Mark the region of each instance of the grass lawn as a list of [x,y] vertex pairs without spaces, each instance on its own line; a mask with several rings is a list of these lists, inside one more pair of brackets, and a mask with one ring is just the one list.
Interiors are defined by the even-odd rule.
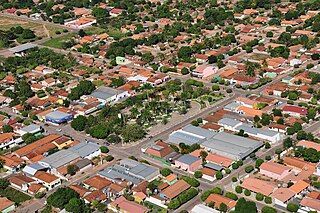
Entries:
[[68,40],[72,38],[74,35],[75,37],[75,33],[71,33],[67,34],[63,36],[56,38],[50,40],[43,43],[42,45],[55,48],[62,49],[63,47],[63,43]]
[[13,188],[9,187],[5,188],[7,189],[1,190],[0,191],[0,195],[4,197],[6,197],[10,200],[14,202],[19,205],[20,204],[26,201],[31,199],[32,198],[28,195]]

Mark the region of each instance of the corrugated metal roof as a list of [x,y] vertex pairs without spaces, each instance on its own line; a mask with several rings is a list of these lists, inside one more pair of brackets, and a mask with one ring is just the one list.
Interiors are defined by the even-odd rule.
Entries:
[[197,157],[192,155],[187,154],[185,155],[184,155],[177,159],[177,161],[181,162],[182,163],[190,165],[195,162],[200,160],[201,159]]
[[16,53],[25,51],[27,50],[38,46],[37,44],[29,43],[25,43],[27,44],[23,44],[9,49],[9,51]]
[[80,157],[79,155],[75,153],[68,150],[61,150],[39,161],[40,165],[42,163],[44,163],[51,166],[50,167],[54,168],[58,168],[67,164],[76,159]]
[[94,143],[84,143],[82,142],[68,149],[68,151],[70,151],[82,157],[82,158],[86,157],[91,154],[96,152],[99,151],[100,147],[100,146]]

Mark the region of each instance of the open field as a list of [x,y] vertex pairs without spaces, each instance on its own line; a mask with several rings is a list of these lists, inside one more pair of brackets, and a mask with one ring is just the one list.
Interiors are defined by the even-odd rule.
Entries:
[[37,37],[43,37],[54,36],[57,34],[54,32],[58,31],[62,32],[62,28],[52,26],[44,25],[32,22],[27,21],[23,21],[19,19],[9,18],[0,16],[0,30],[9,30],[10,28],[20,26],[26,29],[29,29],[34,31]]
[[0,190],[0,195],[4,197],[6,197],[10,200],[14,202],[19,205],[20,204],[26,201],[26,200],[30,200],[31,198],[30,196],[13,188],[9,187],[5,188],[7,189]]
[[63,35],[63,36],[52,39],[43,43],[42,45],[54,48],[63,49],[63,44],[64,42],[69,40],[70,39],[74,36],[75,36],[75,33],[68,33],[70,34]]

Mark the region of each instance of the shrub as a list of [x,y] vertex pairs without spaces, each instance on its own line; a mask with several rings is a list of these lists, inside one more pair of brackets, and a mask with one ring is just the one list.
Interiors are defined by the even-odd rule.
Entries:
[[269,155],[268,154],[265,158],[265,160],[269,161],[270,159],[271,161],[271,156]]
[[246,196],[250,196],[251,195],[251,191],[247,189],[245,189],[244,193]]
[[203,172],[197,171],[194,173],[195,178],[201,178],[203,174],[201,173]]
[[232,89],[229,88],[227,89],[226,90],[227,93],[232,93]]
[[268,142],[265,143],[265,148],[268,149],[272,148],[271,147],[270,143]]
[[115,158],[111,155],[109,155],[105,157],[105,159],[106,161],[110,162]]
[[232,164],[232,168],[234,169],[238,169],[239,168],[239,164],[236,162]]
[[201,200],[204,201],[208,198],[210,194],[218,194],[222,195],[223,193],[224,192],[220,189],[222,188],[216,187],[212,189],[204,192],[201,196]]
[[243,192],[243,188],[242,187],[238,185],[237,187],[236,185],[235,191],[240,194]]
[[262,201],[264,199],[264,195],[260,193],[257,193],[256,196],[256,200],[258,201]]
[[250,165],[246,167],[245,168],[245,172],[248,173],[252,172],[254,169],[255,168],[251,165]]
[[232,182],[237,182],[237,178],[236,177],[232,177]]
[[179,178],[184,180],[189,184],[194,187],[198,187],[200,184],[200,182],[194,178],[193,178],[186,176],[181,176],[181,178]]
[[273,208],[268,206],[264,206],[261,211],[263,213],[277,213],[276,209]]
[[225,170],[226,174],[230,174],[231,172],[232,171],[228,168],[226,169]]
[[258,168],[264,163],[264,160],[259,158],[260,159],[257,159],[255,163],[255,167]]

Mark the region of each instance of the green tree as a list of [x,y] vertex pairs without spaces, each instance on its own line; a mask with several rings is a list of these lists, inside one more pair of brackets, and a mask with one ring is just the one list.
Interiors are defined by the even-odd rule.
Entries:
[[101,8],[93,8],[92,13],[94,17],[99,18],[104,18],[110,16],[109,11],[105,9]]
[[71,125],[72,128],[78,131],[82,131],[85,130],[87,122],[87,118],[84,116],[80,115],[78,116],[72,120]]
[[221,201],[219,208],[220,211],[223,212],[227,212],[228,208],[227,205],[222,202]]
[[223,177],[223,175],[219,170],[216,174],[216,178],[219,180],[221,180]]
[[52,194],[47,198],[47,203],[52,206],[61,209],[63,209],[66,204],[73,198],[79,198],[79,194],[70,188],[66,187],[62,188],[60,188]]
[[36,37],[36,36],[32,30],[28,29],[24,29],[22,35],[20,36],[24,39],[31,39]]
[[172,170],[169,169],[169,168],[165,168],[161,170],[160,173],[162,176],[166,177],[173,173]]
[[8,125],[3,125],[2,130],[3,133],[13,132],[14,130],[12,126]]
[[0,178],[0,189],[2,189],[2,190],[6,188],[10,185],[10,183],[7,179],[3,178]]
[[193,52],[191,48],[192,47],[186,46],[182,46],[179,50],[177,55],[179,55],[177,56],[181,59],[189,59],[191,56]]
[[237,187],[236,185],[235,191],[240,194],[243,192],[243,188],[239,185]]
[[67,173],[72,176],[76,174],[77,171],[79,171],[79,168],[75,165],[68,165],[67,168]]
[[252,172],[254,169],[255,168],[251,165],[250,165],[246,167],[245,168],[245,172],[248,173]]
[[238,213],[257,213],[257,208],[255,203],[251,201],[247,201],[243,198],[240,198],[237,203],[235,207],[235,212]]
[[225,195],[225,197],[227,197],[236,201],[237,199],[238,201],[238,196],[235,194],[231,192],[227,192]]
[[221,88],[217,85],[213,85],[212,88],[213,91],[219,91],[220,89]]
[[257,193],[256,196],[256,200],[261,201],[264,199],[264,195],[260,193]]
[[277,213],[276,209],[273,208],[269,206],[264,206],[261,211],[263,213]]
[[299,208],[300,207],[296,204],[291,203],[287,204],[287,210],[291,212],[297,212]]
[[136,124],[128,124],[130,125],[126,125],[122,133],[122,135],[124,142],[133,142],[137,140],[142,139],[144,137],[145,133],[144,129],[140,126]]
[[258,168],[264,163],[264,160],[260,158],[258,159],[257,159],[255,163],[255,167]]
[[101,146],[100,149],[102,153],[108,153],[109,151],[109,149],[105,146]]

